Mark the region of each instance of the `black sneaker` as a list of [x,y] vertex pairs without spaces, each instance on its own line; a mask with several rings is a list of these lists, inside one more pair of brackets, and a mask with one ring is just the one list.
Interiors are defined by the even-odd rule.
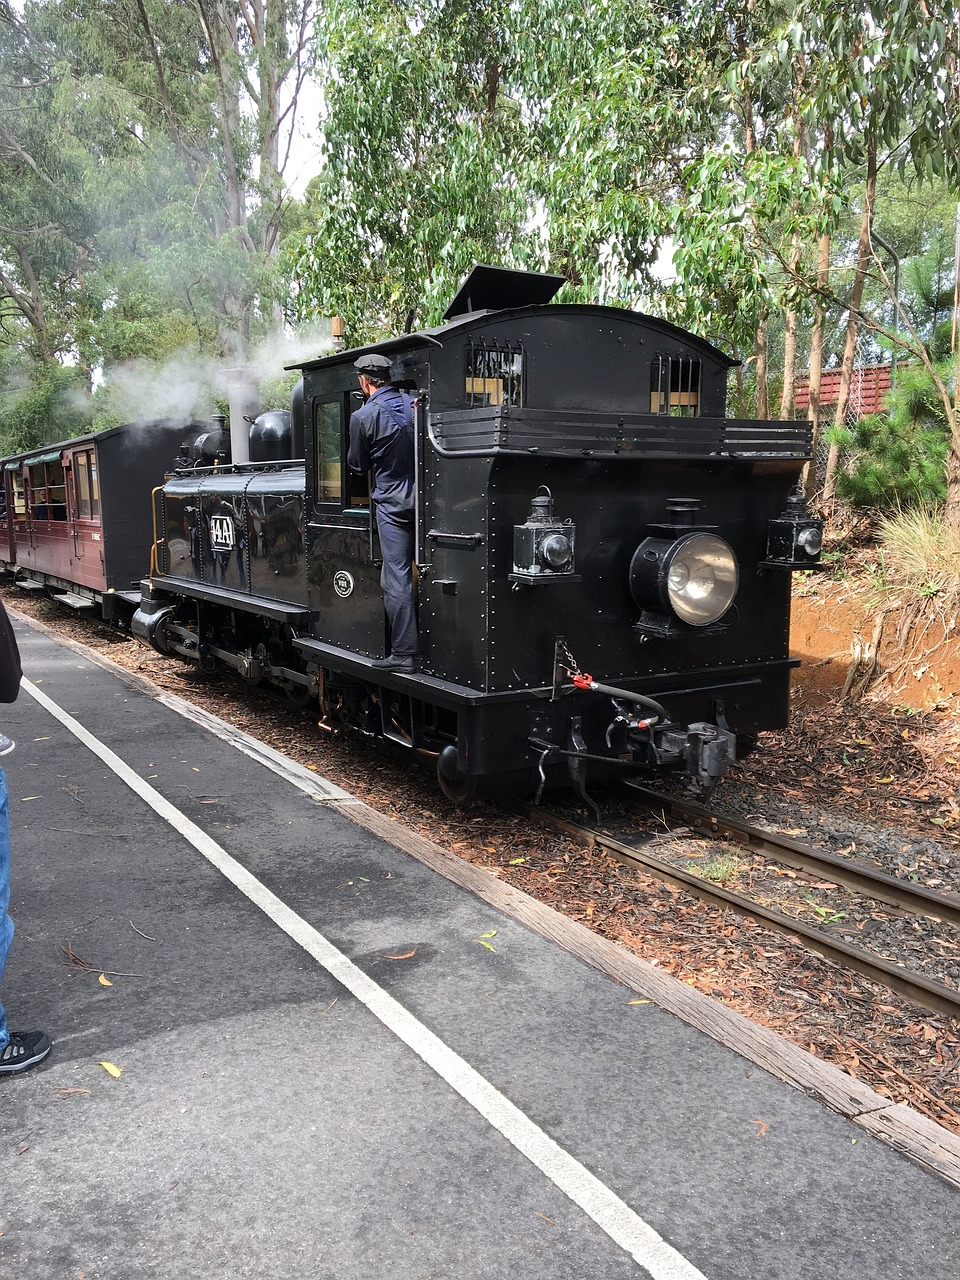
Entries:
[[11,1032],[8,1043],[0,1052],[0,1074],[10,1074],[25,1070],[41,1062],[52,1050],[52,1042],[44,1032],[34,1031],[32,1032]]
[[14,750],[16,745],[14,740],[0,732],[0,757],[8,754]]

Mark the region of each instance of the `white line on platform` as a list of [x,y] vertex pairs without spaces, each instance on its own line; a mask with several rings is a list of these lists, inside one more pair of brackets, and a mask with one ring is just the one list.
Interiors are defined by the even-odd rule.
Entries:
[[499,1132],[656,1280],[703,1280],[704,1276],[610,1189],[552,1139],[488,1081],[223,849],[220,845],[144,780],[124,761],[25,677],[21,686],[200,853],[240,891],[310,955]]

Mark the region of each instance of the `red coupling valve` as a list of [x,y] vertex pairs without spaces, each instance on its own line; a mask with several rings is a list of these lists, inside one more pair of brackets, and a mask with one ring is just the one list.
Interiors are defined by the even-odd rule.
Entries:
[[590,674],[578,674],[573,676],[572,682],[577,688],[584,689],[595,689],[597,686]]

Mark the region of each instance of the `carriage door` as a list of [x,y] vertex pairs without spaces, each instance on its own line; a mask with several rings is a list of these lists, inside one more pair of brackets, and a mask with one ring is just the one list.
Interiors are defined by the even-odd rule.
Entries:
[[[38,492],[38,481],[41,486],[44,481],[44,471],[42,463],[37,470],[36,464],[32,465],[25,464],[23,471],[24,517],[29,547],[31,552],[36,549],[35,507]],[[39,491],[42,495],[42,488]]]
[[65,453],[63,459],[65,483],[66,507],[72,543],[71,560],[74,565],[83,557],[83,545],[79,535],[79,497],[77,485],[77,476],[74,457]]
[[315,639],[371,656],[381,656],[385,650],[386,623],[380,583],[380,550],[369,492],[369,477],[352,475],[347,464],[349,416],[355,405],[350,391],[312,398],[307,440],[308,584],[310,608],[318,614]]

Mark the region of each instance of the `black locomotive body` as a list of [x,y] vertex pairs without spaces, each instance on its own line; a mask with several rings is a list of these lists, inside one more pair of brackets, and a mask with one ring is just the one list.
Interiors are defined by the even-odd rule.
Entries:
[[727,357],[708,344],[660,320],[613,308],[552,304],[557,278],[478,267],[438,329],[405,335],[368,347],[392,359],[392,380],[415,391],[419,673],[386,673],[370,663],[390,650],[379,580],[379,551],[367,480],[346,467],[349,420],[356,394],[355,349],[305,363],[293,434],[303,433],[304,464],[276,462],[176,475],[159,495],[156,571],[146,583],[133,630],[162,650],[232,666],[249,679],[270,676],[297,697],[318,696],[324,723],[346,725],[434,755],[443,790],[458,799],[489,790],[530,791],[546,785],[653,769],[684,768],[706,792],[760,731],[784,725],[788,710],[790,570],[817,564],[821,534],[795,491],[811,443],[808,423],[735,420],[726,416]]

